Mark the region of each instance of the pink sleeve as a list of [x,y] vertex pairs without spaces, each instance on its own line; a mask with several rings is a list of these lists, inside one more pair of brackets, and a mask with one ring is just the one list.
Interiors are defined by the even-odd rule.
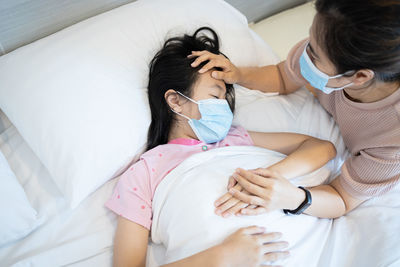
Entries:
[[400,179],[400,147],[372,148],[361,151],[359,155],[353,156],[345,161],[342,167],[342,172],[339,180],[344,189],[351,195],[357,198],[361,198],[378,196],[384,194],[398,184]]
[[151,207],[152,197],[149,174],[146,164],[144,160],[140,160],[129,168],[126,172],[122,174],[118,182],[110,199],[105,204],[105,206],[113,211],[117,214],[145,227],[150,230],[152,219],[152,205]]
[[300,69],[300,65],[299,63],[302,52],[303,53],[305,46],[308,41],[308,38],[305,39],[299,42],[293,47],[289,53],[284,66],[285,66],[285,70],[288,77],[299,86],[303,86],[308,83],[303,77],[301,74]]
[[254,146],[254,143],[249,134],[247,130],[241,126],[232,126],[226,138],[223,140],[221,145],[230,146]]

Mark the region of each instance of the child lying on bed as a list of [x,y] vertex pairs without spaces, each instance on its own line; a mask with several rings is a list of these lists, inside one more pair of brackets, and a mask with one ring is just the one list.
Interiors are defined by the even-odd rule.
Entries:
[[[150,65],[148,93],[152,119],[148,135],[147,151],[142,155],[139,161],[134,164],[121,176],[112,196],[105,205],[119,215],[114,244],[114,266],[145,266],[149,232],[152,221],[152,200],[157,186],[168,173],[191,155],[226,146],[259,146],[289,155],[284,159],[268,168],[279,173],[284,177],[289,178],[303,175],[321,167],[336,155],[336,151],[332,143],[296,133],[270,133],[248,132],[240,126],[231,126],[233,115],[235,99],[233,87],[211,77],[210,71],[199,75],[198,71],[204,64],[192,69],[190,65],[194,60],[189,56],[193,50],[206,50],[219,54],[219,44],[218,37],[212,29],[205,27],[197,30],[192,36],[186,35],[167,40],[162,48],[156,55]],[[166,266],[259,266],[262,262],[281,259],[288,256],[288,251],[281,251],[287,246],[286,242],[277,242],[280,233],[264,233],[265,229],[251,226],[240,229],[218,245],[184,259],[165,265]],[[201,31],[207,31],[213,36],[201,35]]]

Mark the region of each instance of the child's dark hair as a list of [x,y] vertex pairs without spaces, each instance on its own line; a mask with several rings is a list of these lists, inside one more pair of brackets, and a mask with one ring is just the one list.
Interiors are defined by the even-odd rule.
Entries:
[[[167,143],[171,125],[175,116],[165,99],[164,95],[170,88],[180,92],[185,95],[191,97],[192,89],[199,76],[198,70],[209,61],[206,61],[194,68],[190,65],[196,58],[186,58],[193,51],[207,50],[215,54],[222,54],[219,50],[219,40],[215,31],[208,27],[203,27],[196,30],[193,35],[184,34],[183,36],[171,38],[167,40],[161,50],[155,55],[150,64],[150,68],[148,90],[148,96],[151,112],[151,122],[148,133],[146,151],[151,149],[159,145]],[[226,84],[226,98],[233,113],[234,110],[235,98],[232,84]],[[205,31],[211,33],[212,37],[204,34]]]

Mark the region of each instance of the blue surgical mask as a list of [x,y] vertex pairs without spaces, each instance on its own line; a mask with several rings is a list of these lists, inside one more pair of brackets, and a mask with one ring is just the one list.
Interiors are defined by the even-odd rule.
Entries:
[[330,94],[331,92],[341,90],[352,85],[354,83],[350,83],[342,87],[338,88],[327,87],[326,85],[330,79],[338,78],[345,74],[334,75],[336,76],[330,76],[322,72],[314,65],[309,56],[306,50],[309,44],[308,42],[300,58],[300,70],[303,77],[314,87],[320,90],[326,94]]
[[227,135],[231,127],[233,119],[233,114],[229,106],[228,102],[224,99],[208,99],[196,101],[188,97],[177,91],[177,93],[198,105],[199,111],[202,117],[198,120],[192,119],[182,114],[177,113],[173,109],[172,111],[181,116],[187,119],[190,126],[198,138],[202,141],[206,143],[214,143],[223,140]]

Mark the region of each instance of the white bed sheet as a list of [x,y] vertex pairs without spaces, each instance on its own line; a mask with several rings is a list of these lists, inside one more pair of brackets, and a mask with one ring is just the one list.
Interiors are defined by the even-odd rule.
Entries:
[[0,111],[0,149],[5,155],[18,179],[23,186],[32,205],[38,212],[38,217],[43,217],[46,222],[24,239],[10,243],[0,248],[0,266],[63,266],[67,265],[76,266],[111,266],[112,254],[112,241],[116,225],[116,216],[102,205],[110,195],[118,178],[112,179],[91,195],[75,210],[70,210],[45,168],[1,110]]

